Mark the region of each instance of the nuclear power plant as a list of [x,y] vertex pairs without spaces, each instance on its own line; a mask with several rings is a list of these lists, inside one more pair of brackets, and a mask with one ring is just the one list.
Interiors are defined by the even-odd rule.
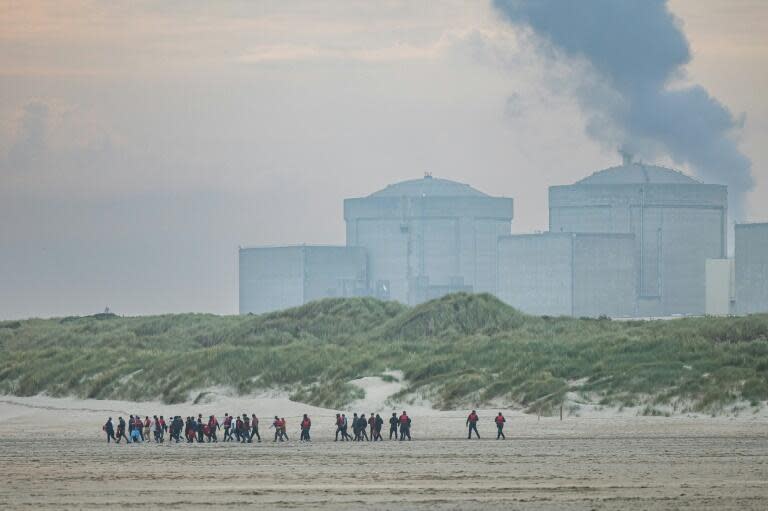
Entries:
[[345,199],[346,246],[241,247],[239,251],[239,313],[262,313],[299,305],[325,297],[371,296],[413,305],[454,292],[488,292],[520,310],[531,314],[621,318],[768,312],[768,224],[737,224],[735,230],[735,259],[727,259],[727,186],[702,183],[676,170],[635,162],[625,155],[622,165],[597,172],[575,183],[549,188],[549,233],[513,234],[513,198],[493,197],[464,184],[430,176],[392,184],[365,197]]

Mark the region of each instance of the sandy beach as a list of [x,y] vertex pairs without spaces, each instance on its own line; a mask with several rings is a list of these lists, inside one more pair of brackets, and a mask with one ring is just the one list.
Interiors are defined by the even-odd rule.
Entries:
[[[99,509],[137,505],[173,509],[233,505],[305,509],[481,509],[764,509],[768,503],[768,423],[763,416],[727,418],[695,417],[639,417],[605,414],[583,417],[538,417],[507,411],[507,441],[496,441],[491,419],[497,410],[480,410],[482,441],[466,441],[463,411],[440,412],[418,407],[412,409],[414,442],[345,443],[333,441],[333,411],[306,406],[277,395],[242,397],[215,396],[211,403],[174,405],[72,399],[0,397],[0,462],[6,469],[0,488],[0,507],[10,509]],[[262,418],[262,444],[106,444],[100,429],[107,416],[163,414],[256,413]],[[287,418],[290,443],[272,443],[267,418],[278,414]],[[313,420],[312,444],[297,443],[298,417],[308,412]],[[363,402],[355,411],[389,413],[393,410],[376,408]]]

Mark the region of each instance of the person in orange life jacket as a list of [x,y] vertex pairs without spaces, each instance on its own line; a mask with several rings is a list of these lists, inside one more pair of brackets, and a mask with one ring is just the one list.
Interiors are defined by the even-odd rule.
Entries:
[[310,435],[311,421],[307,414],[304,414],[300,425],[301,429],[300,441],[310,441]]
[[117,440],[114,433],[114,428],[111,417],[110,416],[105,424],[104,423],[103,430],[107,436],[107,443],[109,443],[111,439],[117,442]]
[[384,421],[379,414],[376,414],[374,423],[376,436],[375,436],[374,440],[384,441],[383,440],[383,436],[382,438],[381,433]]
[[256,436],[260,444],[261,439],[258,428],[259,421],[255,414],[252,414],[251,421],[251,432],[247,443],[252,443],[253,436]]
[[287,423],[285,418],[281,418],[280,420],[280,424],[281,434],[287,442],[289,438],[287,434]]
[[390,426],[389,439],[392,440],[394,434],[394,440],[398,440],[398,420],[397,416],[395,412],[393,412],[391,418],[390,416],[389,422]]
[[209,441],[217,442],[217,429],[220,427],[218,421],[214,415],[209,416],[208,424],[209,434],[208,432]]
[[242,429],[240,433],[241,437],[241,443],[247,443],[249,438],[250,432],[250,420],[245,412],[242,416]]
[[187,443],[191,443],[194,439],[194,428],[191,416],[187,416],[185,421],[184,430],[184,435],[187,441]]
[[466,424],[469,430],[468,439],[471,439],[472,431],[474,431],[478,439],[481,438],[477,429],[477,423],[479,419],[478,415],[477,415],[475,410],[472,410],[467,419]]
[[481,434],[477,432],[477,421],[481,419],[477,416],[477,412],[473,410],[472,411],[467,418],[467,426],[469,426],[469,436],[466,436],[468,440],[472,438],[472,432],[473,430],[479,439]]
[[230,431],[232,424],[232,417],[227,413],[225,413],[224,422],[223,420],[224,436],[223,441],[226,442],[232,440],[232,437]]
[[370,441],[374,441],[375,439],[375,417],[374,413],[370,413],[368,421],[370,436]]
[[506,420],[500,411],[494,420],[497,427],[497,440],[501,438],[505,439],[505,436],[503,432],[504,422],[505,424]]
[[406,436],[410,442],[411,439],[410,430],[411,423],[411,419],[407,414],[404,410],[399,419],[400,441],[404,441]]

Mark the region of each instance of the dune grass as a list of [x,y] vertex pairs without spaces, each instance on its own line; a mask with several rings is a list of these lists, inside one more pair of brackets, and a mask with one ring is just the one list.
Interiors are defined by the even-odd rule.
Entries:
[[440,409],[500,401],[544,414],[562,404],[567,392],[575,392],[610,406],[644,406],[653,413],[663,404],[681,410],[714,412],[740,399],[756,405],[768,399],[768,314],[734,318],[691,318],[668,321],[622,321],[526,316],[488,295],[453,294],[412,308],[367,298],[321,300],[293,309],[262,315],[228,316],[189,314],[123,318],[114,315],[0,322],[0,393],[27,396],[45,392],[51,395],[182,402],[194,397],[196,391],[215,385],[229,386],[244,394],[267,388],[284,388],[295,400],[338,409],[362,394],[347,382],[358,377],[380,375],[388,369],[402,369],[408,386],[401,394],[426,393]]

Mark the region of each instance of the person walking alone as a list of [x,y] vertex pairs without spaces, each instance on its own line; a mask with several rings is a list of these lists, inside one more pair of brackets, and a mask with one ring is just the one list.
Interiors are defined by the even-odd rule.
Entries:
[[506,438],[503,432],[504,425],[506,420],[500,411],[494,420],[497,428],[497,440],[501,439],[506,439]]
[[466,424],[468,427],[468,439],[471,439],[472,432],[474,431],[478,439],[480,439],[479,433],[477,429],[477,423],[479,418],[475,410],[472,410],[467,419]]
[[310,435],[311,421],[307,414],[304,414],[300,425],[301,429],[300,441],[304,441],[309,442],[310,440]]

